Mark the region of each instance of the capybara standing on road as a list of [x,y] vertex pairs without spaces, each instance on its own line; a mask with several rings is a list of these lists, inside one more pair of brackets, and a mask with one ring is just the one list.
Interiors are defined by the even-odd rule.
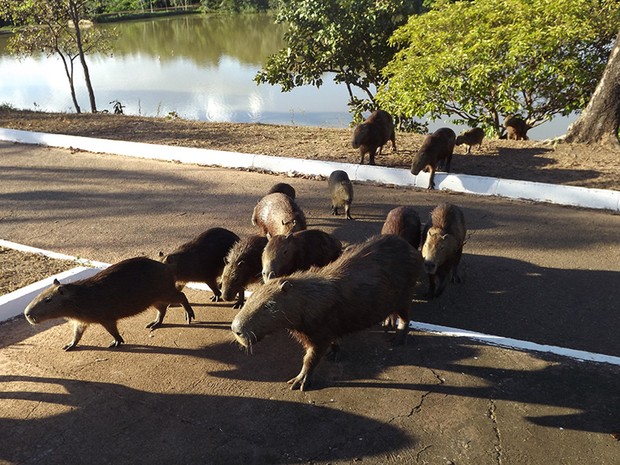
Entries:
[[296,192],[294,188],[290,184],[286,183],[277,183],[272,186],[268,192],[268,194],[279,192],[288,195],[292,199],[294,200],[296,196]]
[[332,204],[332,215],[338,215],[338,207],[344,207],[345,215],[347,219],[353,219],[350,213],[350,209],[353,199],[353,187],[347,173],[342,170],[335,170],[330,175],[328,179],[328,183]]
[[466,235],[466,230],[464,216],[460,208],[452,204],[444,203],[433,209],[430,222],[427,226],[422,249],[422,253],[424,260],[424,267],[429,279],[429,285],[428,294],[429,298],[440,296],[447,283],[450,274],[452,282],[459,282],[458,267],[461,257]]
[[262,256],[262,274],[264,282],[274,278],[291,274],[295,271],[306,270],[313,266],[324,266],[339,257],[342,251],[342,243],[332,235],[318,229],[308,229],[287,235],[274,236],[265,247]]
[[360,164],[363,164],[365,154],[369,153],[369,164],[374,166],[376,151],[380,156],[383,146],[391,139],[393,150],[396,151],[394,124],[391,115],[387,112],[383,110],[376,110],[362,123],[357,126],[354,130],[352,141],[352,145],[355,149],[359,148],[360,156]]
[[512,140],[528,140],[527,132],[531,127],[527,122],[520,117],[512,115],[505,117],[504,126],[507,132],[506,135],[507,139]]
[[306,219],[304,213],[294,200],[289,196],[280,192],[265,195],[258,203],[253,210],[252,219],[252,224],[259,227],[263,234],[268,238],[277,235],[290,233],[306,229]]
[[412,174],[416,175],[422,170],[430,170],[430,176],[428,189],[434,189],[435,186],[434,181],[435,172],[439,163],[444,160],[446,172],[450,172],[450,166],[455,144],[456,135],[452,129],[448,128],[440,128],[433,133],[426,136],[419,151],[413,158],[411,170]]
[[261,282],[261,274],[262,266],[261,257],[268,240],[265,236],[253,235],[238,241],[230,250],[226,258],[221,280],[221,289],[223,301],[231,301],[238,295],[237,301],[232,308],[242,308],[244,301],[244,293],[245,289],[249,284]]
[[344,251],[340,257],[322,268],[300,271],[286,277],[277,278],[258,288],[248,299],[244,307],[233,320],[231,328],[237,341],[245,347],[249,348],[269,334],[281,329],[287,329],[303,344],[305,351],[302,368],[299,374],[290,380],[291,389],[307,390],[310,386],[314,369],[327,351],[341,336],[367,328],[394,314],[400,317],[396,343],[403,343],[407,335],[410,309],[414,286],[421,270],[422,262],[420,253],[399,237],[391,235],[374,237],[363,243],[353,245]]
[[[221,294],[217,282],[222,273],[225,264],[224,260],[230,249],[240,239],[236,234],[224,228],[217,227],[209,229],[191,241],[182,245],[172,253],[164,255],[160,251],[161,261],[170,267],[179,288],[182,289],[187,282],[203,282],[207,284],[213,293],[212,301],[219,301]],[[166,316],[164,312],[159,323]]]
[[[92,323],[100,324],[115,338],[110,347],[116,347],[125,342],[118,332],[117,320],[136,315],[153,306],[161,313],[171,304],[179,304],[184,307],[188,324],[194,317],[194,313],[185,295],[176,288],[173,275],[168,267],[157,261],[142,257],[122,261],[111,266],[91,277],[71,283],[62,284],[56,279],[53,285],[39,294],[25,309],[25,316],[29,323],[36,324],[50,319],[65,318],[73,322],[73,340],[63,348],[68,351],[78,344],[87,326]],[[158,319],[146,326],[153,328]]]
[[381,231],[381,235],[388,234],[398,235],[404,239],[415,248],[419,248],[421,236],[421,224],[419,216],[416,210],[410,206],[400,206],[389,211]]
[[480,149],[485,134],[483,129],[476,127],[463,132],[463,133],[456,137],[455,145],[458,146],[462,145],[466,145],[466,154],[471,154],[471,146],[477,145]]

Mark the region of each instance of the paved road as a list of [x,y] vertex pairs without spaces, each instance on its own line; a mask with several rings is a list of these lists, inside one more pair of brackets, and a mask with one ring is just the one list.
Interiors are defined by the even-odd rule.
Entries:
[[[610,434],[620,430],[619,368],[575,362],[566,359],[499,349],[441,336],[413,333],[406,347],[392,350],[377,328],[345,339],[343,361],[322,363],[317,374],[318,390],[302,393],[288,391],[284,381],[297,372],[302,351],[285,335],[277,335],[256,346],[252,357],[235,348],[228,329],[233,313],[227,305],[209,305],[206,293],[191,290],[188,296],[197,309],[197,324],[184,327],[181,312],[170,311],[169,324],[151,334],[142,329],[150,315],[127,319],[120,328],[129,344],[116,351],[103,349],[109,337],[99,328],[90,328],[77,352],[65,353],[59,349],[70,335],[66,325],[29,328],[22,319],[0,326],[0,430],[8,433],[8,441],[0,442],[0,459],[10,463],[59,463],[79,457],[85,463],[133,462],[172,463],[422,463],[598,463],[617,463],[620,445]],[[414,304],[415,320],[620,357],[620,289],[620,214],[455,194],[355,185],[354,223],[329,215],[326,182],[69,151],[0,143],[0,238],[63,253],[108,262],[170,250],[212,226],[224,226],[243,236],[254,231],[249,219],[255,202],[274,182],[287,181],[294,185],[310,226],[332,232],[343,241],[354,242],[379,232],[387,211],[398,205],[414,205],[424,219],[435,205],[446,200],[463,207],[469,231],[463,262],[464,284],[449,286],[441,299]],[[114,444],[100,453],[102,443]]]

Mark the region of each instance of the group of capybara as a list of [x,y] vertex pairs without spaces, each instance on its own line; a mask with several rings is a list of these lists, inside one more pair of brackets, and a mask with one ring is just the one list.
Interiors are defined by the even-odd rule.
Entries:
[[[409,326],[411,305],[417,283],[426,273],[429,283],[426,298],[439,297],[449,279],[458,280],[457,269],[460,260],[466,232],[463,214],[459,206],[442,204],[433,209],[429,221],[423,225],[415,208],[408,206],[395,207],[387,215],[380,233],[361,243],[345,245],[333,235],[319,229],[308,229],[306,217],[296,200],[294,187],[285,183],[275,185],[255,206],[251,218],[259,233],[242,238],[224,227],[213,227],[168,254],[160,253],[159,261],[144,257],[131,258],[112,265],[92,277],[71,283],[54,282],[52,286],[40,293],[25,309],[25,317],[31,325],[55,318],[65,318],[73,323],[73,340],[63,348],[70,351],[78,344],[88,324],[100,323],[114,338],[110,348],[125,343],[117,328],[117,320],[141,313],[151,307],[156,309],[156,318],[146,326],[152,330],[162,325],[169,305],[182,305],[187,323],[196,317],[183,291],[188,282],[205,282],[213,292],[211,300],[233,302],[233,309],[240,309],[232,321],[231,327],[235,340],[248,349],[268,334],[286,328],[306,349],[300,374],[289,381],[292,389],[308,390],[315,367],[328,350],[337,352],[339,337],[385,321],[397,322],[393,343],[404,343]],[[345,171],[336,171],[329,177],[328,186],[334,215],[342,205],[347,219],[351,218],[349,210],[353,197],[353,187]],[[253,293],[246,299],[245,290],[253,285]]]
[[[430,172],[428,189],[434,189],[435,185],[434,180],[436,170],[440,167],[449,172],[455,146],[466,145],[466,154],[471,154],[471,148],[476,145],[480,147],[485,135],[484,130],[476,127],[465,131],[457,137],[451,128],[443,127],[426,136],[421,147],[413,158],[411,168],[412,174],[416,175],[422,170]],[[362,123],[356,126],[353,132],[352,143],[353,148],[359,149],[360,157],[360,164],[364,163],[365,154],[369,153],[369,165],[375,165],[375,155],[380,155],[383,147],[388,141],[392,141],[392,150],[396,151],[395,133],[393,120],[390,114],[383,110],[376,110]],[[520,116],[510,115],[504,119],[504,126],[506,133],[502,136],[514,140],[528,140],[527,131],[532,128]]]

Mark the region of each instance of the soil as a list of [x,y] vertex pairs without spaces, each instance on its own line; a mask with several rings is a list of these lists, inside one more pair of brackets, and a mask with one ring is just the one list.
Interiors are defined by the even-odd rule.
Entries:
[[[3,109],[0,113],[0,127],[32,131],[132,141],[147,143],[205,148],[238,152],[359,163],[359,154],[351,145],[351,130],[313,127],[236,123],[219,123],[192,121],[175,118],[158,118],[100,113],[94,114],[49,113]],[[554,144],[549,141],[513,141],[497,139],[485,139],[481,147],[473,147],[471,155],[465,155],[465,146],[456,147],[451,169],[457,173],[616,190],[620,189],[620,154],[604,147],[579,144]],[[409,168],[413,156],[423,141],[424,135],[398,132],[396,139],[398,151],[394,152],[386,146],[384,154],[377,157],[377,165]]]

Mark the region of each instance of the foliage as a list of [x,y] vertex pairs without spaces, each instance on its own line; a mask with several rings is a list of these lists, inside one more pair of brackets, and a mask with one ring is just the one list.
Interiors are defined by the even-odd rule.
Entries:
[[[275,23],[289,24],[289,28],[285,35],[288,46],[269,58],[268,62],[255,78],[258,83],[268,83],[272,85],[280,85],[283,91],[289,91],[294,88],[305,85],[322,86],[324,73],[334,73],[335,82],[346,84],[352,109],[359,119],[362,111],[375,108],[374,95],[375,89],[386,81],[380,70],[388,63],[397,48],[387,43],[393,31],[406,22],[408,17],[421,11],[422,0],[401,0],[383,1],[369,0],[281,0]],[[353,88],[361,89],[365,97],[361,99],[354,97]]]
[[619,0],[486,0],[451,2],[437,0],[432,11],[423,15],[410,17],[409,22],[394,33],[390,43],[401,48],[384,70],[384,84],[376,98],[386,110],[408,116],[427,116],[435,120],[448,114],[457,123],[480,126],[500,132],[500,116],[520,112],[533,127],[558,114],[566,115],[585,106],[602,73],[620,22]]
[[18,27],[9,42],[9,50],[16,54],[26,56],[34,53],[41,52],[51,55],[56,54],[62,59],[66,74],[69,81],[72,98],[77,112],[81,111],[75,95],[74,80],[74,61],[79,58],[83,68],[92,111],[96,111],[95,99],[84,56],[95,51],[104,52],[109,49],[110,33],[94,27],[88,22],[83,20],[90,14],[91,1],[87,0],[0,0],[0,15],[11,20]]
[[203,11],[217,11],[240,12],[248,12],[265,11],[274,7],[277,2],[276,0],[202,0],[200,1]]

